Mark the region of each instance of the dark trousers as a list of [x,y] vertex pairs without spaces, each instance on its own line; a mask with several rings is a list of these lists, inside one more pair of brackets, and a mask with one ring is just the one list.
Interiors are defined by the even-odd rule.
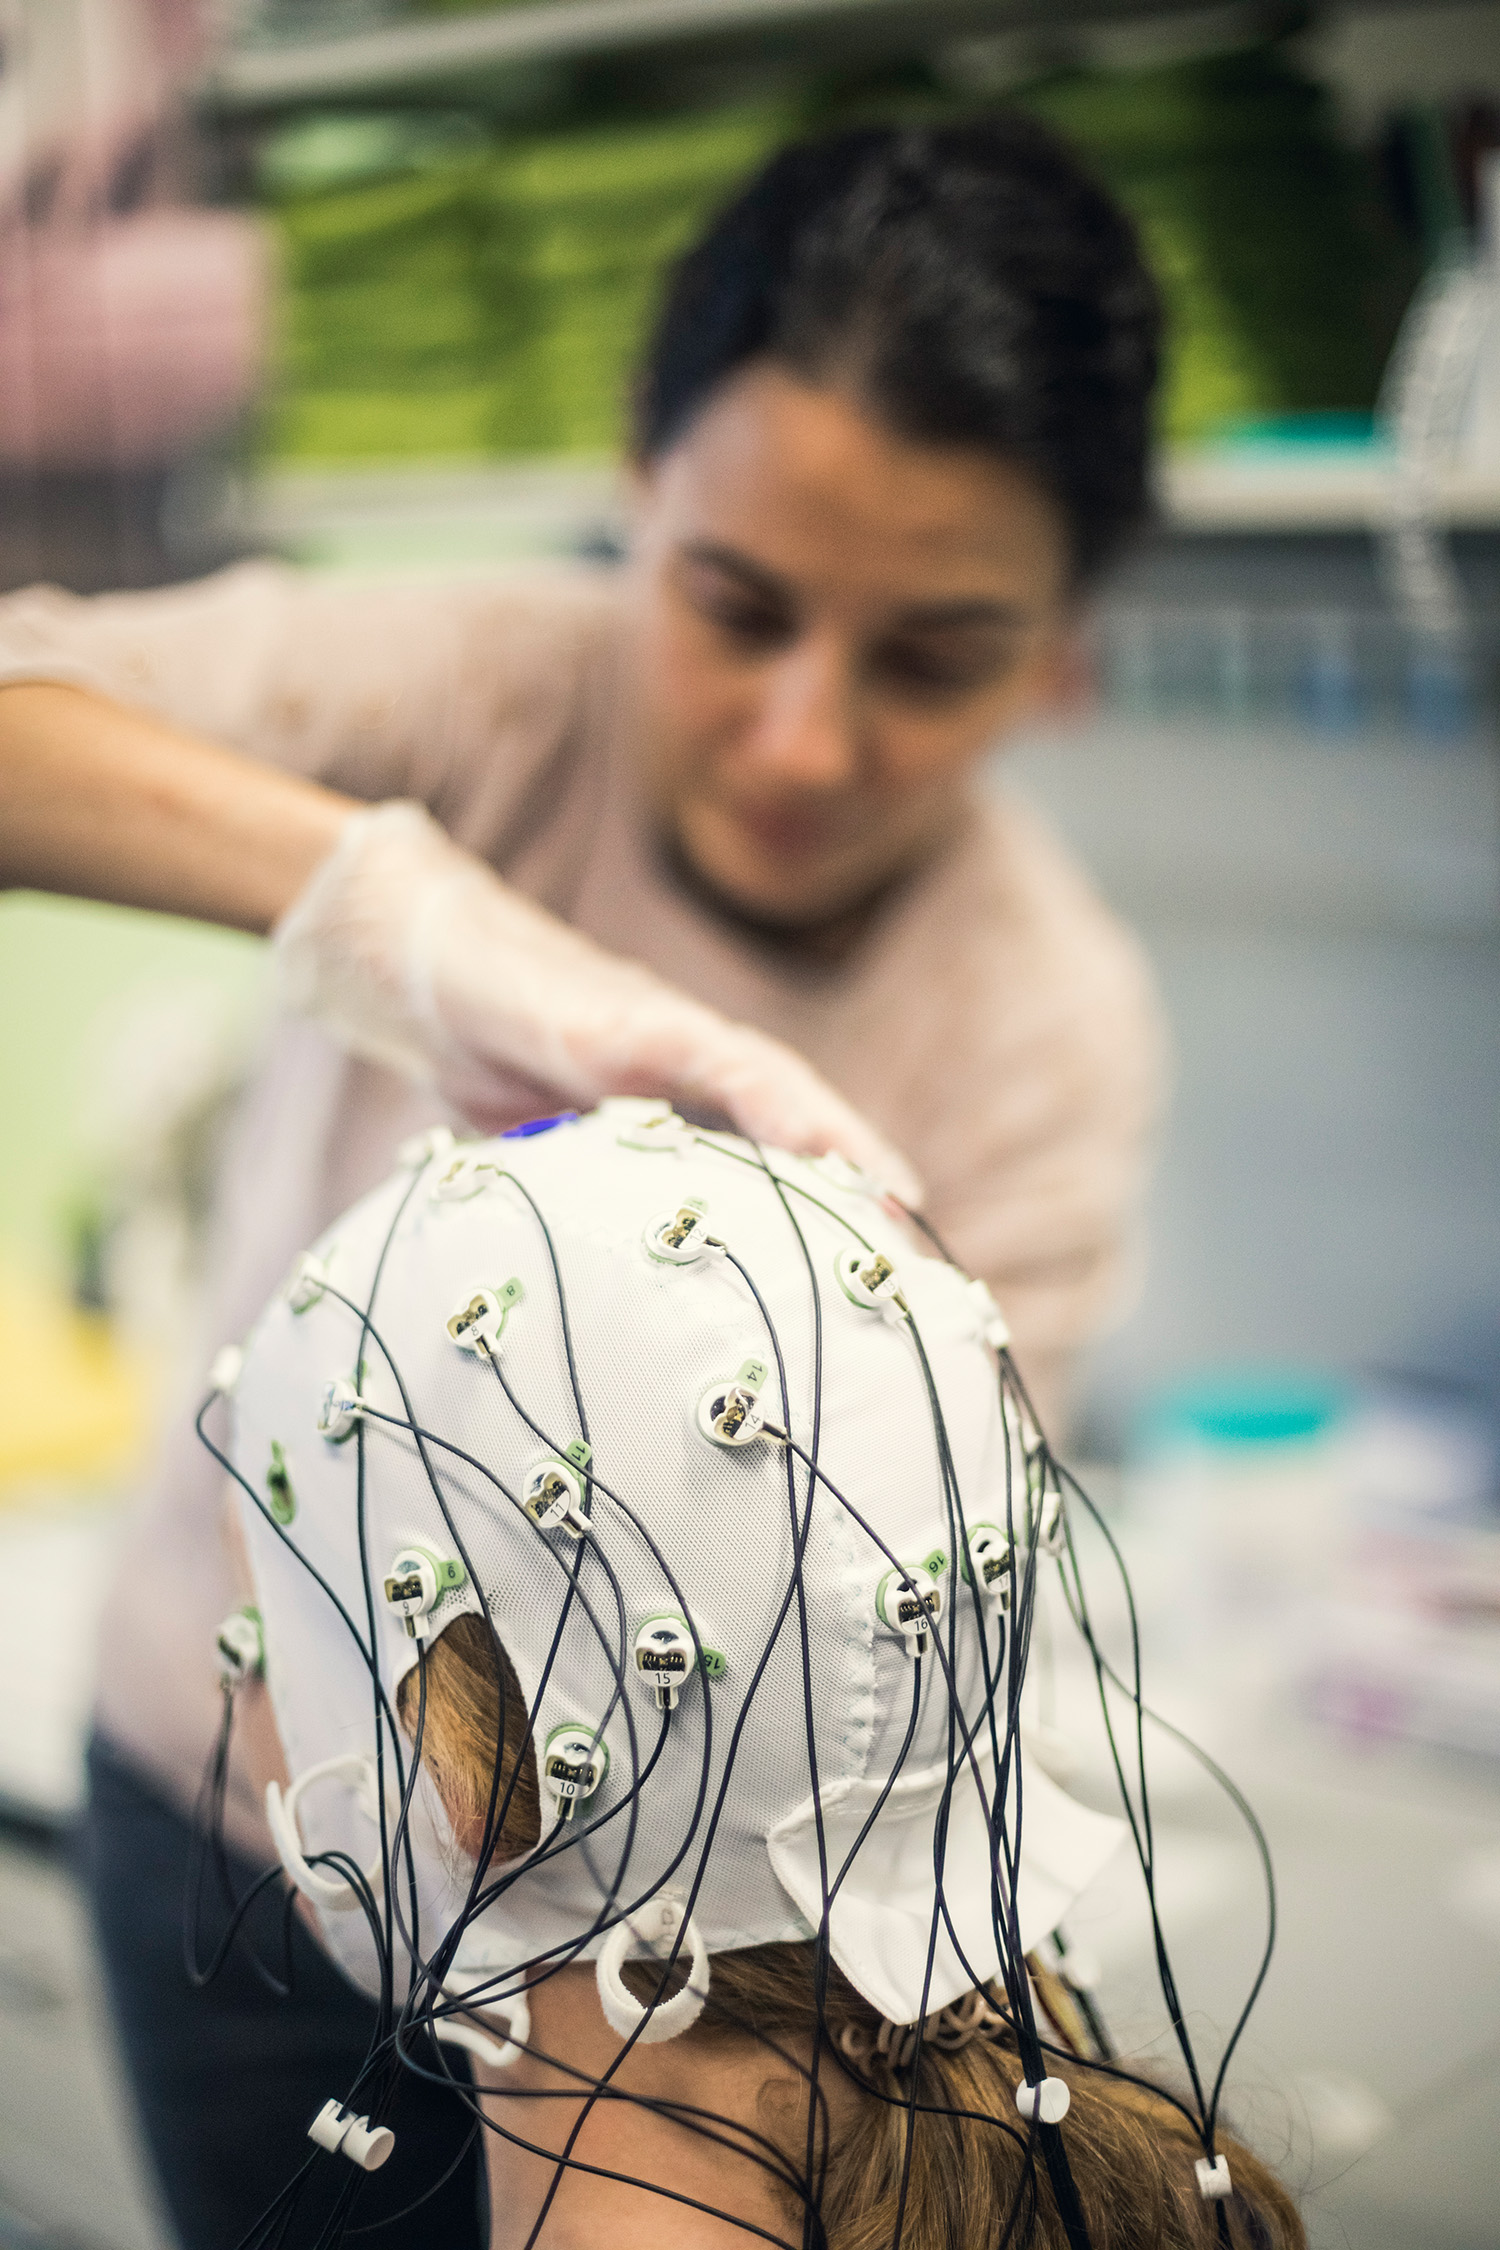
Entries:
[[[375,2006],[346,1983],[295,1916],[292,1920],[293,1994],[282,2000],[264,1986],[237,1947],[208,1988],[194,1989],[183,1965],[183,1903],[192,1847],[192,1827],[109,1742],[96,1738],[89,1753],[90,1802],[82,1836],[82,1864],[136,2107],[164,2197],[184,2250],[233,2250],[313,2152],[306,2128],[329,2097],[346,2100],[363,2064],[376,2024]],[[473,2115],[455,2095],[404,2072],[388,2118],[397,2146],[384,2168],[362,2179],[350,2225],[375,2228],[367,2250],[482,2250],[489,2233],[479,2145],[462,2150]],[[351,2174],[347,2158],[321,2155],[286,2240],[288,2247],[310,2242]],[[278,1974],[283,1963],[280,1885],[259,1901],[250,1919],[257,1952]],[[210,1876],[204,1921],[206,1947],[223,1927],[222,1910]],[[241,1897],[258,1871],[231,1854],[235,1890]],[[467,2079],[466,2059],[450,2047],[444,2057],[455,2075]]]

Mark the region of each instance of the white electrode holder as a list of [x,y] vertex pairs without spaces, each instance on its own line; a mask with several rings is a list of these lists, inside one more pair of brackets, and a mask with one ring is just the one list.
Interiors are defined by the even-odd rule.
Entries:
[[552,1798],[559,1820],[570,1822],[578,1805],[592,1797],[603,1783],[609,1768],[609,1751],[595,1731],[576,1723],[566,1722],[548,1732],[540,1765],[541,1782]]
[[998,1352],[1006,1347],[1010,1340],[1010,1330],[997,1302],[987,1284],[981,1278],[969,1281],[967,1292],[968,1299],[973,1311],[980,1340]]
[[979,1588],[997,1612],[1004,1614],[1010,1607],[1012,1588],[1012,1543],[1000,1526],[989,1522],[979,1522],[970,1527],[965,1549],[960,1552],[960,1568],[965,1579]]
[[384,1596],[392,1615],[403,1621],[408,1636],[425,1642],[432,1635],[433,1613],[448,1593],[461,1588],[467,1581],[467,1572],[460,1558],[441,1556],[429,1547],[412,1542],[397,1550],[383,1583]]
[[722,1253],[724,1245],[709,1234],[707,1227],[707,1204],[699,1197],[686,1197],[674,1210],[657,1214],[643,1229],[643,1242],[648,1255],[657,1263],[679,1266],[695,1263],[707,1254]]
[[236,1344],[226,1344],[218,1350],[210,1366],[208,1380],[211,1392],[225,1397],[234,1395],[242,1370],[244,1357],[243,1348]]
[[639,1152],[687,1155],[691,1151],[695,1137],[693,1130],[681,1116],[664,1105],[655,1114],[626,1117],[616,1136],[619,1145]]
[[402,1168],[415,1171],[420,1170],[431,1160],[447,1154],[455,1145],[455,1137],[451,1129],[444,1125],[435,1125],[404,1140],[398,1147],[397,1162]]
[[329,2152],[341,2154],[363,2171],[372,2172],[381,2168],[393,2153],[396,2137],[388,2127],[371,2127],[367,2116],[346,2111],[336,2099],[329,2099],[309,2126],[307,2137]]
[[877,1588],[875,1607],[880,1623],[903,1640],[907,1657],[914,1658],[926,1655],[930,1628],[942,1616],[943,1598],[942,1589],[926,1566],[915,1564],[887,1570]]
[[753,1443],[765,1433],[765,1417],[758,1400],[769,1373],[767,1362],[752,1358],[743,1362],[733,1378],[716,1381],[700,1398],[695,1416],[700,1433],[715,1444],[732,1449]]
[[223,1620],[216,1632],[216,1648],[220,1681],[224,1687],[233,1689],[262,1672],[264,1664],[264,1639],[261,1613],[255,1605],[245,1604]]
[[675,1710],[682,1688],[696,1666],[696,1649],[687,1623],[678,1613],[665,1613],[645,1620],[634,1635],[634,1657],[638,1673],[654,1688],[656,1705],[663,1710]]
[[324,1387],[319,1407],[316,1425],[319,1434],[331,1444],[343,1444],[353,1432],[366,1404],[352,1378],[347,1376],[329,1378]]
[[902,1294],[899,1274],[893,1263],[881,1251],[852,1248],[838,1252],[835,1261],[836,1277],[845,1296],[863,1310],[874,1312],[892,1320],[898,1320],[906,1314],[907,1306]]
[[574,1440],[561,1455],[544,1455],[530,1465],[521,1488],[522,1511],[543,1532],[561,1529],[574,1538],[582,1538],[590,1531],[590,1520],[584,1509],[584,1474],[591,1458],[591,1450],[586,1441]]
[[502,1334],[510,1313],[524,1299],[524,1286],[518,1277],[513,1277],[497,1288],[477,1285],[448,1317],[445,1326],[448,1337],[455,1345],[482,1358],[496,1356]]
[[302,1314],[318,1302],[328,1289],[329,1277],[326,1264],[312,1253],[307,1253],[300,1258],[285,1292],[287,1301],[294,1314]]

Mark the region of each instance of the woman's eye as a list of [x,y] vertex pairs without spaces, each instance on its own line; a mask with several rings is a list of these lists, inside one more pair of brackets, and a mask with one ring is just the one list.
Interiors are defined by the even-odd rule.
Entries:
[[936,697],[964,694],[992,684],[1009,666],[1009,654],[992,648],[961,652],[905,642],[887,644],[874,653],[872,671],[900,690]]
[[698,615],[744,649],[758,651],[784,644],[796,630],[794,621],[782,606],[711,575],[688,574],[683,585],[688,602]]
[[794,629],[791,621],[782,613],[765,605],[719,594],[700,600],[698,606],[703,614],[727,636],[748,649],[765,649],[781,645],[790,637]]

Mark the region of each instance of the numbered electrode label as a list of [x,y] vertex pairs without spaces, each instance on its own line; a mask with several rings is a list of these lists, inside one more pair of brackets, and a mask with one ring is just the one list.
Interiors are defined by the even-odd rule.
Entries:
[[425,1640],[430,1630],[430,1616],[447,1593],[464,1586],[468,1574],[459,1558],[444,1558],[425,1546],[411,1544],[398,1551],[384,1580],[384,1597],[393,1614],[404,1621],[407,1634]]
[[765,1433],[765,1417],[758,1399],[769,1374],[766,1363],[752,1358],[743,1363],[735,1377],[711,1385],[698,1402],[697,1421],[701,1433],[719,1446],[733,1448],[751,1444]]
[[853,1249],[840,1252],[835,1260],[835,1271],[844,1295],[863,1309],[883,1313],[904,1310],[899,1274],[893,1264],[882,1252]]
[[546,1455],[532,1464],[522,1486],[522,1508],[532,1522],[544,1531],[560,1529],[575,1537],[581,1537],[591,1528],[583,1506],[585,1471],[591,1456],[588,1446],[581,1440],[569,1447],[567,1458]]
[[670,1710],[676,1707],[680,1690],[695,1668],[696,1654],[691,1633],[685,1620],[675,1612],[644,1621],[635,1636],[634,1655],[638,1672],[655,1689],[655,1700],[660,1709]]
[[585,1802],[596,1793],[608,1772],[609,1758],[606,1746],[587,1728],[569,1722],[552,1730],[546,1737],[540,1775],[562,1821],[571,1820],[578,1805]]
[[890,1631],[902,1637],[908,1657],[924,1656],[927,1652],[929,1629],[941,1617],[943,1606],[942,1590],[926,1567],[914,1564],[889,1570],[881,1580],[876,1594],[876,1609],[880,1622]]
[[493,1356],[510,1313],[523,1299],[524,1289],[519,1279],[513,1277],[498,1289],[478,1287],[451,1313],[446,1322],[446,1333],[454,1344],[481,1357]]
[[665,1264],[684,1265],[695,1262],[711,1249],[719,1247],[707,1231],[707,1206],[698,1198],[685,1199],[674,1211],[661,1214],[647,1224],[643,1232],[644,1245],[652,1259]]

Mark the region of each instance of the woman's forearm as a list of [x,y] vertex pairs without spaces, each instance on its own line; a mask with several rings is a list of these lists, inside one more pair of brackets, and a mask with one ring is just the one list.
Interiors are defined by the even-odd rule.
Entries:
[[334,792],[173,729],[84,689],[62,684],[25,682],[0,686],[0,887],[24,887],[167,912],[259,933],[271,928],[332,848],[354,803]]

